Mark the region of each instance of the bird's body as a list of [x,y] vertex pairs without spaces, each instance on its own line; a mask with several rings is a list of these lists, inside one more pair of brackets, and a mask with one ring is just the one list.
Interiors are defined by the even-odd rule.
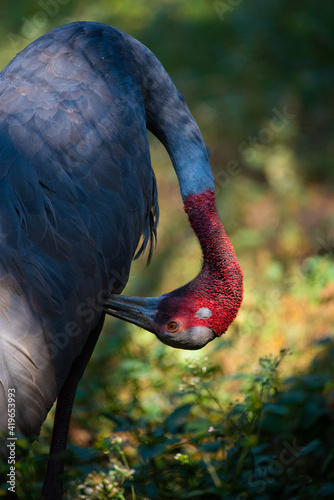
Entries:
[[[5,68],[0,77],[0,220],[1,228],[0,259],[0,408],[7,408],[7,389],[16,388],[16,429],[29,435],[38,434],[42,422],[55,400],[72,364],[101,315],[101,299],[106,290],[120,293],[127,280],[131,263],[142,232],[148,237],[153,228],[156,203],[155,177],[151,167],[143,102],[135,93],[139,90],[129,76],[126,58],[120,58],[117,44],[122,36],[116,29],[104,32],[101,26],[91,24],[85,28],[79,24],[56,30],[28,47]],[[0,411],[1,430],[5,429],[7,421],[6,412]],[[102,59],[107,41],[112,50]]]
[[[242,296],[242,275],[233,251],[215,212],[212,175],[208,161],[208,154],[199,130],[183,99],[159,62],[149,50],[131,37],[111,27],[96,23],[78,22],[55,29],[34,42],[16,56],[0,74],[0,430],[5,437],[7,430],[7,398],[9,389],[16,389],[16,432],[31,436],[38,435],[42,423],[58,395],[66,402],[67,387],[73,382],[72,397],[100,331],[105,311],[150,329],[164,342],[176,347],[199,348],[224,331],[236,315]],[[181,289],[159,299],[130,299],[114,296],[122,291],[127,281],[131,264],[142,238],[139,254],[154,240],[158,210],[155,178],[151,165],[147,134],[147,127],[163,142],[173,162],[189,219],[201,243],[204,254],[203,270],[195,280]],[[176,314],[181,303],[185,306],[182,313]]]

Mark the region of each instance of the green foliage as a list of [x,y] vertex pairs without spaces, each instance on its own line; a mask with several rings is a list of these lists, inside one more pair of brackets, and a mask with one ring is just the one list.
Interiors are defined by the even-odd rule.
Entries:
[[[261,357],[256,375],[248,374],[242,384],[243,398],[225,405],[216,392],[220,368],[201,358],[188,364],[176,397],[179,403],[161,419],[153,420],[145,418],[129,421],[129,411],[124,416],[124,421],[120,420],[114,431],[114,435],[125,436],[103,441],[102,449],[107,456],[112,457],[110,468],[117,466],[121,472],[118,487],[122,485],[125,498],[147,498],[151,499],[178,498],[224,498],[228,499],[315,498],[329,497],[334,492],[333,453],[334,435],[332,423],[333,413],[333,383],[330,369],[334,354],[334,344],[328,340],[311,364],[309,371],[282,381],[279,372],[280,363],[289,352],[282,350],[277,357]],[[98,499],[123,497],[106,496],[100,491]],[[108,474],[103,468],[95,474]],[[318,462],[322,467],[313,467]]]
[[[254,498],[263,500],[275,498],[298,499],[330,498],[334,490],[334,453],[333,404],[334,387],[331,369],[334,357],[334,342],[329,340],[317,344],[318,353],[307,370],[289,378],[281,379],[280,370],[286,356],[294,357],[283,348],[278,355],[260,358],[257,371],[242,375],[239,399],[227,403],[223,402],[223,394],[226,388],[221,382],[221,368],[204,357],[192,359],[174,375],[182,381],[173,393],[164,389],[164,397],[173,400],[173,408],[157,419],[144,415],[135,419],[134,414],[141,413],[140,403],[129,402],[116,417],[110,414],[105,416],[113,430],[111,439],[98,435],[90,447],[70,447],[64,458],[67,465],[65,480],[66,499],[151,499],[185,498],[198,499],[242,499]],[[22,499],[35,498],[39,485],[37,478],[41,462],[40,451],[35,446],[29,457],[19,466],[18,481],[30,479],[20,491]]]

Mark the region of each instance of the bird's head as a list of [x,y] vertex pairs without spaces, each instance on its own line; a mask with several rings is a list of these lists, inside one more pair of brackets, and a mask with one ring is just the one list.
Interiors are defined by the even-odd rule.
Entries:
[[105,300],[105,312],[141,327],[153,333],[164,343],[175,348],[188,349],[200,349],[213,339],[222,335],[227,329],[236,316],[242,301],[243,288],[242,279],[242,273],[232,246],[217,215],[213,191],[208,190],[196,195],[190,195],[185,202],[185,208],[192,226],[201,244],[203,255],[203,268],[196,278],[184,286],[159,297],[142,298],[111,295]]

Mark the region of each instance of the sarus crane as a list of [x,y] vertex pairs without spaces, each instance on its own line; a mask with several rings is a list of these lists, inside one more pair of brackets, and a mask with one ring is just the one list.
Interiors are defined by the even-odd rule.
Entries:
[[[0,74],[0,421],[2,457],[7,460],[9,427],[17,435],[37,437],[43,422],[57,398],[57,403],[48,468],[42,494],[45,499],[62,498],[62,489],[59,476],[64,468],[57,455],[66,448],[70,416],[77,386],[95,346],[107,313],[139,326],[154,333],[163,343],[176,348],[199,349],[224,332],[237,315],[243,295],[242,273],[232,246],[217,215],[213,179],[208,159],[208,152],[198,127],[182,96],[161,64],[149,49],[130,36],[107,25],[91,22],[75,22],[52,30],[29,45],[12,60]],[[198,276],[181,288],[156,298],[127,297],[119,295],[126,284],[132,260],[154,244],[158,215],[156,180],[151,165],[147,131],[151,131],[167,149],[177,175],[185,211],[202,248],[203,264]],[[13,396],[15,400],[15,416],[11,409]]]

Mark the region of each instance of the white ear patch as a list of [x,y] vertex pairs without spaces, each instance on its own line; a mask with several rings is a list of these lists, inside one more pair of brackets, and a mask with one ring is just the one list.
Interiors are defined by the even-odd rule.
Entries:
[[207,319],[211,317],[212,316],[212,312],[209,308],[205,307],[202,307],[196,312],[196,316],[201,319]]

